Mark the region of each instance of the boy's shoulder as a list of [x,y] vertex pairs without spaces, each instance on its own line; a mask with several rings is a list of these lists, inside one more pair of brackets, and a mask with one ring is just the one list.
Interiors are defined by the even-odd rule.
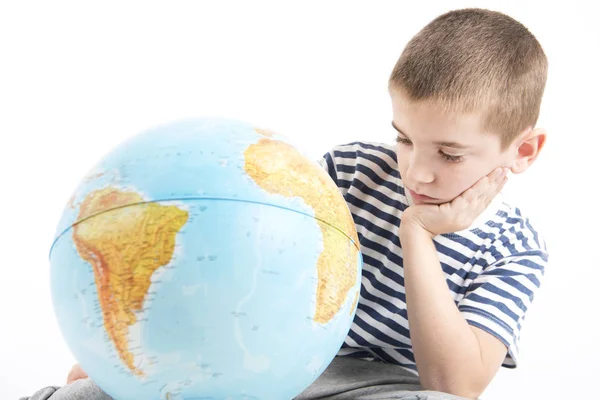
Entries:
[[364,141],[355,141],[353,142],[339,144],[331,148],[324,156],[325,157],[329,156],[335,159],[342,160],[354,160],[358,162],[370,159],[374,156],[382,158],[393,163],[397,163],[395,148],[394,144],[378,142]]
[[376,181],[380,182],[392,180],[399,180],[400,177],[397,168],[397,158],[394,144],[364,141],[355,141],[347,143],[336,145],[326,152],[319,161],[320,164],[339,185],[338,179],[352,179],[356,173],[365,173],[372,176],[377,175]]
[[502,192],[497,196],[498,200],[496,207],[491,208],[495,214],[494,218],[489,218],[485,223],[489,230],[496,233],[497,243],[499,248],[504,250],[504,256],[515,256],[534,255],[547,262],[548,254],[547,245],[543,234],[528,213],[514,202],[506,198]]

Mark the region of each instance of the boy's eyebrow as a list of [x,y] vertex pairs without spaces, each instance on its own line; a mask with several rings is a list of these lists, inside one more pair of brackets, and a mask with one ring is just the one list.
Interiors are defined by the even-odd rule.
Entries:
[[[443,147],[446,147],[460,149],[465,149],[470,147],[457,142],[437,141],[433,144]],[[397,127],[393,121],[391,123],[393,128],[399,133],[405,136],[406,136],[404,132],[403,132]]]

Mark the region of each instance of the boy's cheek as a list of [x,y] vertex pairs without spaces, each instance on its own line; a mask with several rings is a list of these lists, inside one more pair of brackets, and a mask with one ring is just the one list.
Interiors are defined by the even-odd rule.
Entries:
[[447,183],[446,191],[447,197],[449,202],[461,195],[479,181],[479,180],[483,175],[481,176],[471,173],[466,172],[466,173],[454,175],[445,179]]

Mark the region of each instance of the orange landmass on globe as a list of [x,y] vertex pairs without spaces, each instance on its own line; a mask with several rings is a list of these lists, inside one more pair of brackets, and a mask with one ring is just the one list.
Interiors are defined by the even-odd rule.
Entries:
[[349,314],[352,315],[357,305],[359,299],[360,291],[357,291],[351,307],[349,311]]
[[137,312],[141,311],[146,296],[151,283],[151,277],[156,270],[170,262],[174,252],[176,235],[188,219],[188,212],[175,206],[167,206],[156,203],[145,203],[140,194],[130,191],[123,191],[110,187],[89,193],[81,204],[78,220],[73,232],[73,239],[80,256],[92,265],[105,329],[121,359],[130,371],[138,376],[144,373],[134,364],[134,354],[130,351],[128,337],[130,326],[137,322]]
[[[245,151],[245,171],[262,189],[270,193],[290,197],[300,197],[314,210],[316,219],[322,233],[324,248],[319,257],[317,264],[318,282],[315,314],[312,319],[320,323],[327,323],[339,312],[349,292],[356,282],[357,276],[358,239],[354,222],[345,202],[335,184],[318,164],[312,162],[290,145],[281,141],[270,139],[271,135],[264,135],[256,144],[250,145]],[[263,131],[256,130],[259,135]]]
[[271,138],[275,135],[274,134],[272,131],[262,128],[254,128],[255,132],[259,134],[260,135],[270,138]]

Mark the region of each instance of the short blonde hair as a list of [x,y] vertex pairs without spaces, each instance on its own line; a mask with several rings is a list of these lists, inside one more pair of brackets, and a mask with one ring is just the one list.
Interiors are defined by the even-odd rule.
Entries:
[[512,18],[499,12],[471,8],[448,12],[434,19],[412,38],[403,51],[394,68],[389,80],[390,90],[398,90],[411,101],[426,102],[448,112],[465,113],[482,112],[484,130],[501,136],[502,149],[506,149],[523,130],[536,125],[547,78],[547,59],[541,46],[527,28]]

